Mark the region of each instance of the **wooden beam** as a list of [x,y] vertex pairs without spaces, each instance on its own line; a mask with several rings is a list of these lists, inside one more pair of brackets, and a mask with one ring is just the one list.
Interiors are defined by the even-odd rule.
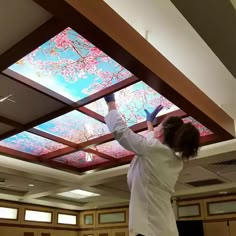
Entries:
[[1,116],[0,117],[0,122],[16,128],[20,130],[24,130],[24,126],[21,124],[15,121],[5,117]]
[[10,156],[15,158],[16,156],[18,159],[22,159],[28,161],[35,162],[39,162],[38,158],[37,157],[37,156],[22,152],[15,150],[2,146],[0,146],[0,153],[9,155]]
[[89,148],[87,149],[85,149],[85,151],[96,155],[102,158],[112,161],[116,161],[116,158],[113,157],[106,154],[100,152],[96,150]]
[[211,130],[223,140],[234,138],[235,133],[234,128],[234,121],[219,107],[211,100],[199,89],[182,73],[140,35],[123,19],[103,1],[72,0],[60,1],[34,0],[47,10],[58,17],[122,65],[145,82],[150,86],[197,120]]
[[[20,83],[43,94],[56,100],[66,105],[68,105],[73,106],[74,102],[67,98],[49,89],[44,86],[37,83],[29,78],[26,77],[16,72],[9,69],[6,69],[4,72],[0,73],[0,74]],[[34,34],[33,32],[32,34]]]
[[[93,145],[97,144],[96,145],[100,144],[114,140],[114,138],[112,134],[108,134],[100,137],[77,144],[76,149],[76,150],[73,148],[65,148],[46,154],[41,156],[40,158],[45,161],[49,159],[53,159],[79,150],[84,150],[89,148],[89,146]],[[160,116],[159,119],[159,123],[163,121],[165,119],[170,116],[178,116],[185,117],[186,115],[186,113],[180,110],[178,110],[169,113],[165,115]],[[135,132],[140,132],[146,129],[146,122],[141,122],[141,123],[134,125],[130,128]]]
[[97,113],[85,107],[81,107],[77,110],[79,111],[86,115],[99,121],[103,123],[105,123],[104,117]]
[[133,84],[139,81],[140,81],[137,77],[133,76],[132,76],[128,78],[107,88],[106,88],[101,91],[95,93],[89,96],[82,99],[77,102],[79,106],[78,107],[87,105],[88,104],[94,101],[104,97],[106,94],[113,93]]
[[45,132],[34,128],[32,128],[27,131],[36,135],[40,136],[53,141],[66,145],[70,147],[75,148],[77,145],[74,143],[65,139],[61,138],[51,134]]

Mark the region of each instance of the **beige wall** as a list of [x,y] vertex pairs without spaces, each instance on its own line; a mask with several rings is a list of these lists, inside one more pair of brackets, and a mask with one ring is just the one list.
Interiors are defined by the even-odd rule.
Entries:
[[[99,235],[108,236],[128,236],[128,207],[110,209],[96,210],[86,211],[82,212],[53,208],[46,207],[34,205],[17,203],[6,201],[0,201],[0,206],[5,207],[14,208],[18,208],[18,216],[17,220],[10,220],[0,219],[0,236],[23,236],[25,232],[33,232],[35,236],[41,236],[45,234],[52,236],[79,236],[77,235],[86,236],[101,236]],[[24,221],[25,209],[41,211],[51,212],[53,216],[51,223],[35,222]],[[123,212],[125,216],[124,222],[104,224],[100,223],[98,218],[100,213],[115,213],[118,212]],[[66,225],[57,223],[57,214],[59,213],[77,215],[77,225]],[[84,216],[91,215],[93,216],[93,225],[86,225],[84,221]]]

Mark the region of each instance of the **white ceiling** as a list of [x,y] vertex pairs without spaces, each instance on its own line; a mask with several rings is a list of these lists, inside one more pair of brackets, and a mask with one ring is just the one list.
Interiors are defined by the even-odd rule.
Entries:
[[[128,169],[128,165],[121,166],[114,168],[92,173],[82,176],[23,161],[10,158],[4,156],[0,156],[0,178],[6,178],[6,184],[0,185],[0,199],[11,199],[17,201],[44,205],[49,206],[54,206],[68,209],[81,210],[102,207],[119,206],[128,205],[129,201],[129,192],[126,180],[126,176]],[[176,186],[176,191],[173,197],[182,198],[188,198],[202,196],[208,196],[218,194],[221,192],[235,192],[236,188],[236,175],[232,168],[226,169],[222,172],[218,172],[218,168],[212,168],[211,164],[217,162],[224,160],[229,160],[235,157],[236,151],[221,153],[220,149],[216,152],[210,154],[211,146],[205,148],[201,152],[201,156],[208,155],[208,157],[202,158],[186,163]],[[77,199],[72,196],[60,196],[58,194],[70,191],[76,189],[81,189],[99,194],[100,196]],[[189,182],[203,180],[216,179],[223,181],[223,184],[203,187],[194,188],[187,184]],[[36,185],[33,187],[28,187],[29,182]],[[18,194],[16,191],[20,191]]]
[[31,0],[2,0],[0,3],[0,30],[1,34],[0,43],[0,53],[2,53],[18,42],[30,33],[48,20],[51,16],[51,15]]
[[235,104],[236,98],[236,80],[232,75],[199,35],[170,1],[162,0],[118,0],[104,0],[111,7],[133,27],[138,32],[144,37],[173,64],[204,92],[217,104],[231,116],[236,120],[236,108]]

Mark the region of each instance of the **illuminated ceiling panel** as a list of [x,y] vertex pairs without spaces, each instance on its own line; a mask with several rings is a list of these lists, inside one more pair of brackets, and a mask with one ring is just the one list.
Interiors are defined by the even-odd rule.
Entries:
[[[161,104],[165,107],[159,114],[159,116],[170,112],[179,109],[178,107],[173,104],[165,98],[143,82],[138,82],[115,93],[117,105],[118,108],[123,117],[126,121],[129,126],[133,125],[145,120],[146,116],[144,110],[145,109],[152,111],[157,106]],[[101,115],[105,116],[107,113],[107,106],[103,98],[85,106],[91,110],[92,110]]]
[[[125,149],[115,140],[110,142],[109,142],[98,145],[92,148],[93,149],[98,151],[99,152],[104,153],[115,158],[122,158],[127,156],[134,155],[134,153],[129,151]],[[144,131],[138,133],[138,134],[144,136],[142,137],[147,137],[147,136],[149,132],[146,130]]]
[[[157,80],[156,84],[149,79],[144,77],[137,79],[128,71],[76,32],[69,27],[51,39],[51,33],[42,37],[48,41],[14,64],[5,72],[14,79],[25,83],[29,88],[38,90],[40,92],[63,102],[65,108],[49,114],[41,114],[40,119],[32,119],[23,126],[8,117],[2,119],[4,124],[0,126],[4,128],[1,134],[0,152],[17,157],[17,150],[25,153],[18,157],[32,157],[26,153],[37,156],[46,155],[39,158],[43,164],[65,169],[77,169],[81,172],[90,169],[107,168],[127,163],[133,154],[121,147],[117,141],[112,141],[108,128],[103,122],[97,120],[109,113],[104,98],[96,99],[115,91],[118,110],[126,121],[128,126],[137,125],[135,129],[138,134],[147,137],[148,131],[143,131],[145,124],[138,124],[146,120],[144,109],[152,111],[160,104],[164,107],[159,116],[173,112],[173,114],[185,116],[184,110],[190,111],[191,103],[183,103],[183,111],[177,111],[179,108],[154,90],[162,91],[163,87],[159,88],[159,78],[152,78]],[[191,117],[186,117],[183,122],[192,122],[199,130],[202,136],[212,135],[211,131]],[[187,101],[184,97],[178,95],[162,81],[165,89],[165,94],[170,100],[175,102],[178,98]],[[111,49],[106,48],[111,56],[121,55],[119,50],[114,54]],[[201,138],[202,142],[208,142],[214,139],[214,134],[209,139]],[[119,56],[119,60],[127,66],[127,59]],[[93,42],[98,42],[94,33],[89,36]],[[202,117],[200,111],[196,115],[191,113],[195,118]],[[45,28],[45,32],[50,32],[51,26]],[[32,124],[36,124],[37,132],[32,128]],[[37,133],[38,135],[27,133],[28,128],[32,133]],[[139,73],[133,66],[133,72]],[[6,127],[7,123],[15,127]],[[21,112],[26,112],[27,105]],[[203,115],[203,124],[210,121],[205,121]],[[20,54],[14,58],[22,58]],[[31,51],[25,45],[26,51]],[[67,146],[57,142],[67,143]],[[84,110],[83,104],[87,104]],[[70,165],[77,168],[69,168]],[[153,87],[148,86],[145,81]],[[25,132],[15,134],[24,130]],[[86,148],[81,151],[81,147]],[[88,153],[90,150],[94,154]],[[21,78],[24,76],[29,79]],[[56,142],[48,139],[56,140]],[[136,63],[137,61],[131,58]]]
[[66,29],[8,68],[46,87],[74,101],[77,101],[92,94],[130,77],[131,73],[124,68],[76,32],[70,28],[66,28]]
[[39,136],[27,132],[23,132],[16,135],[10,137],[4,140],[0,141],[0,146],[8,147],[9,148],[19,151],[39,156],[45,154],[61,149],[66,147],[65,145],[55,142]]
[[201,136],[206,136],[212,134],[213,134],[210,130],[194,119],[195,118],[189,117],[187,117],[182,120],[186,123],[190,123],[189,122],[193,124],[199,131]]
[[93,149],[98,151],[99,152],[104,153],[115,158],[121,158],[127,156],[134,154],[133,153],[125,149],[116,141],[112,141],[99,145],[95,146]]
[[78,151],[78,152],[73,153],[59,157],[54,159],[54,161],[79,168],[83,168],[88,167],[99,164],[107,162],[109,160],[104,159],[93,154],[82,151]]
[[72,142],[79,143],[87,141],[96,138],[105,134],[109,133],[107,126],[101,122],[94,119],[80,112],[76,111],[71,112],[56,118],[52,120],[42,124],[36,127],[35,128],[46,132],[61,138],[68,140]]

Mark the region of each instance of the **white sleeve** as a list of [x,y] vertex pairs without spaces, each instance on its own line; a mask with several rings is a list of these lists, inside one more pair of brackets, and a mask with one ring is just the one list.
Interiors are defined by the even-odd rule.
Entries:
[[141,156],[145,156],[148,150],[148,143],[144,137],[135,133],[129,128],[127,126],[120,115],[117,110],[111,110],[105,118],[105,121],[110,131],[114,136],[115,138],[120,144],[122,146],[126,149],[133,152],[138,155]]

